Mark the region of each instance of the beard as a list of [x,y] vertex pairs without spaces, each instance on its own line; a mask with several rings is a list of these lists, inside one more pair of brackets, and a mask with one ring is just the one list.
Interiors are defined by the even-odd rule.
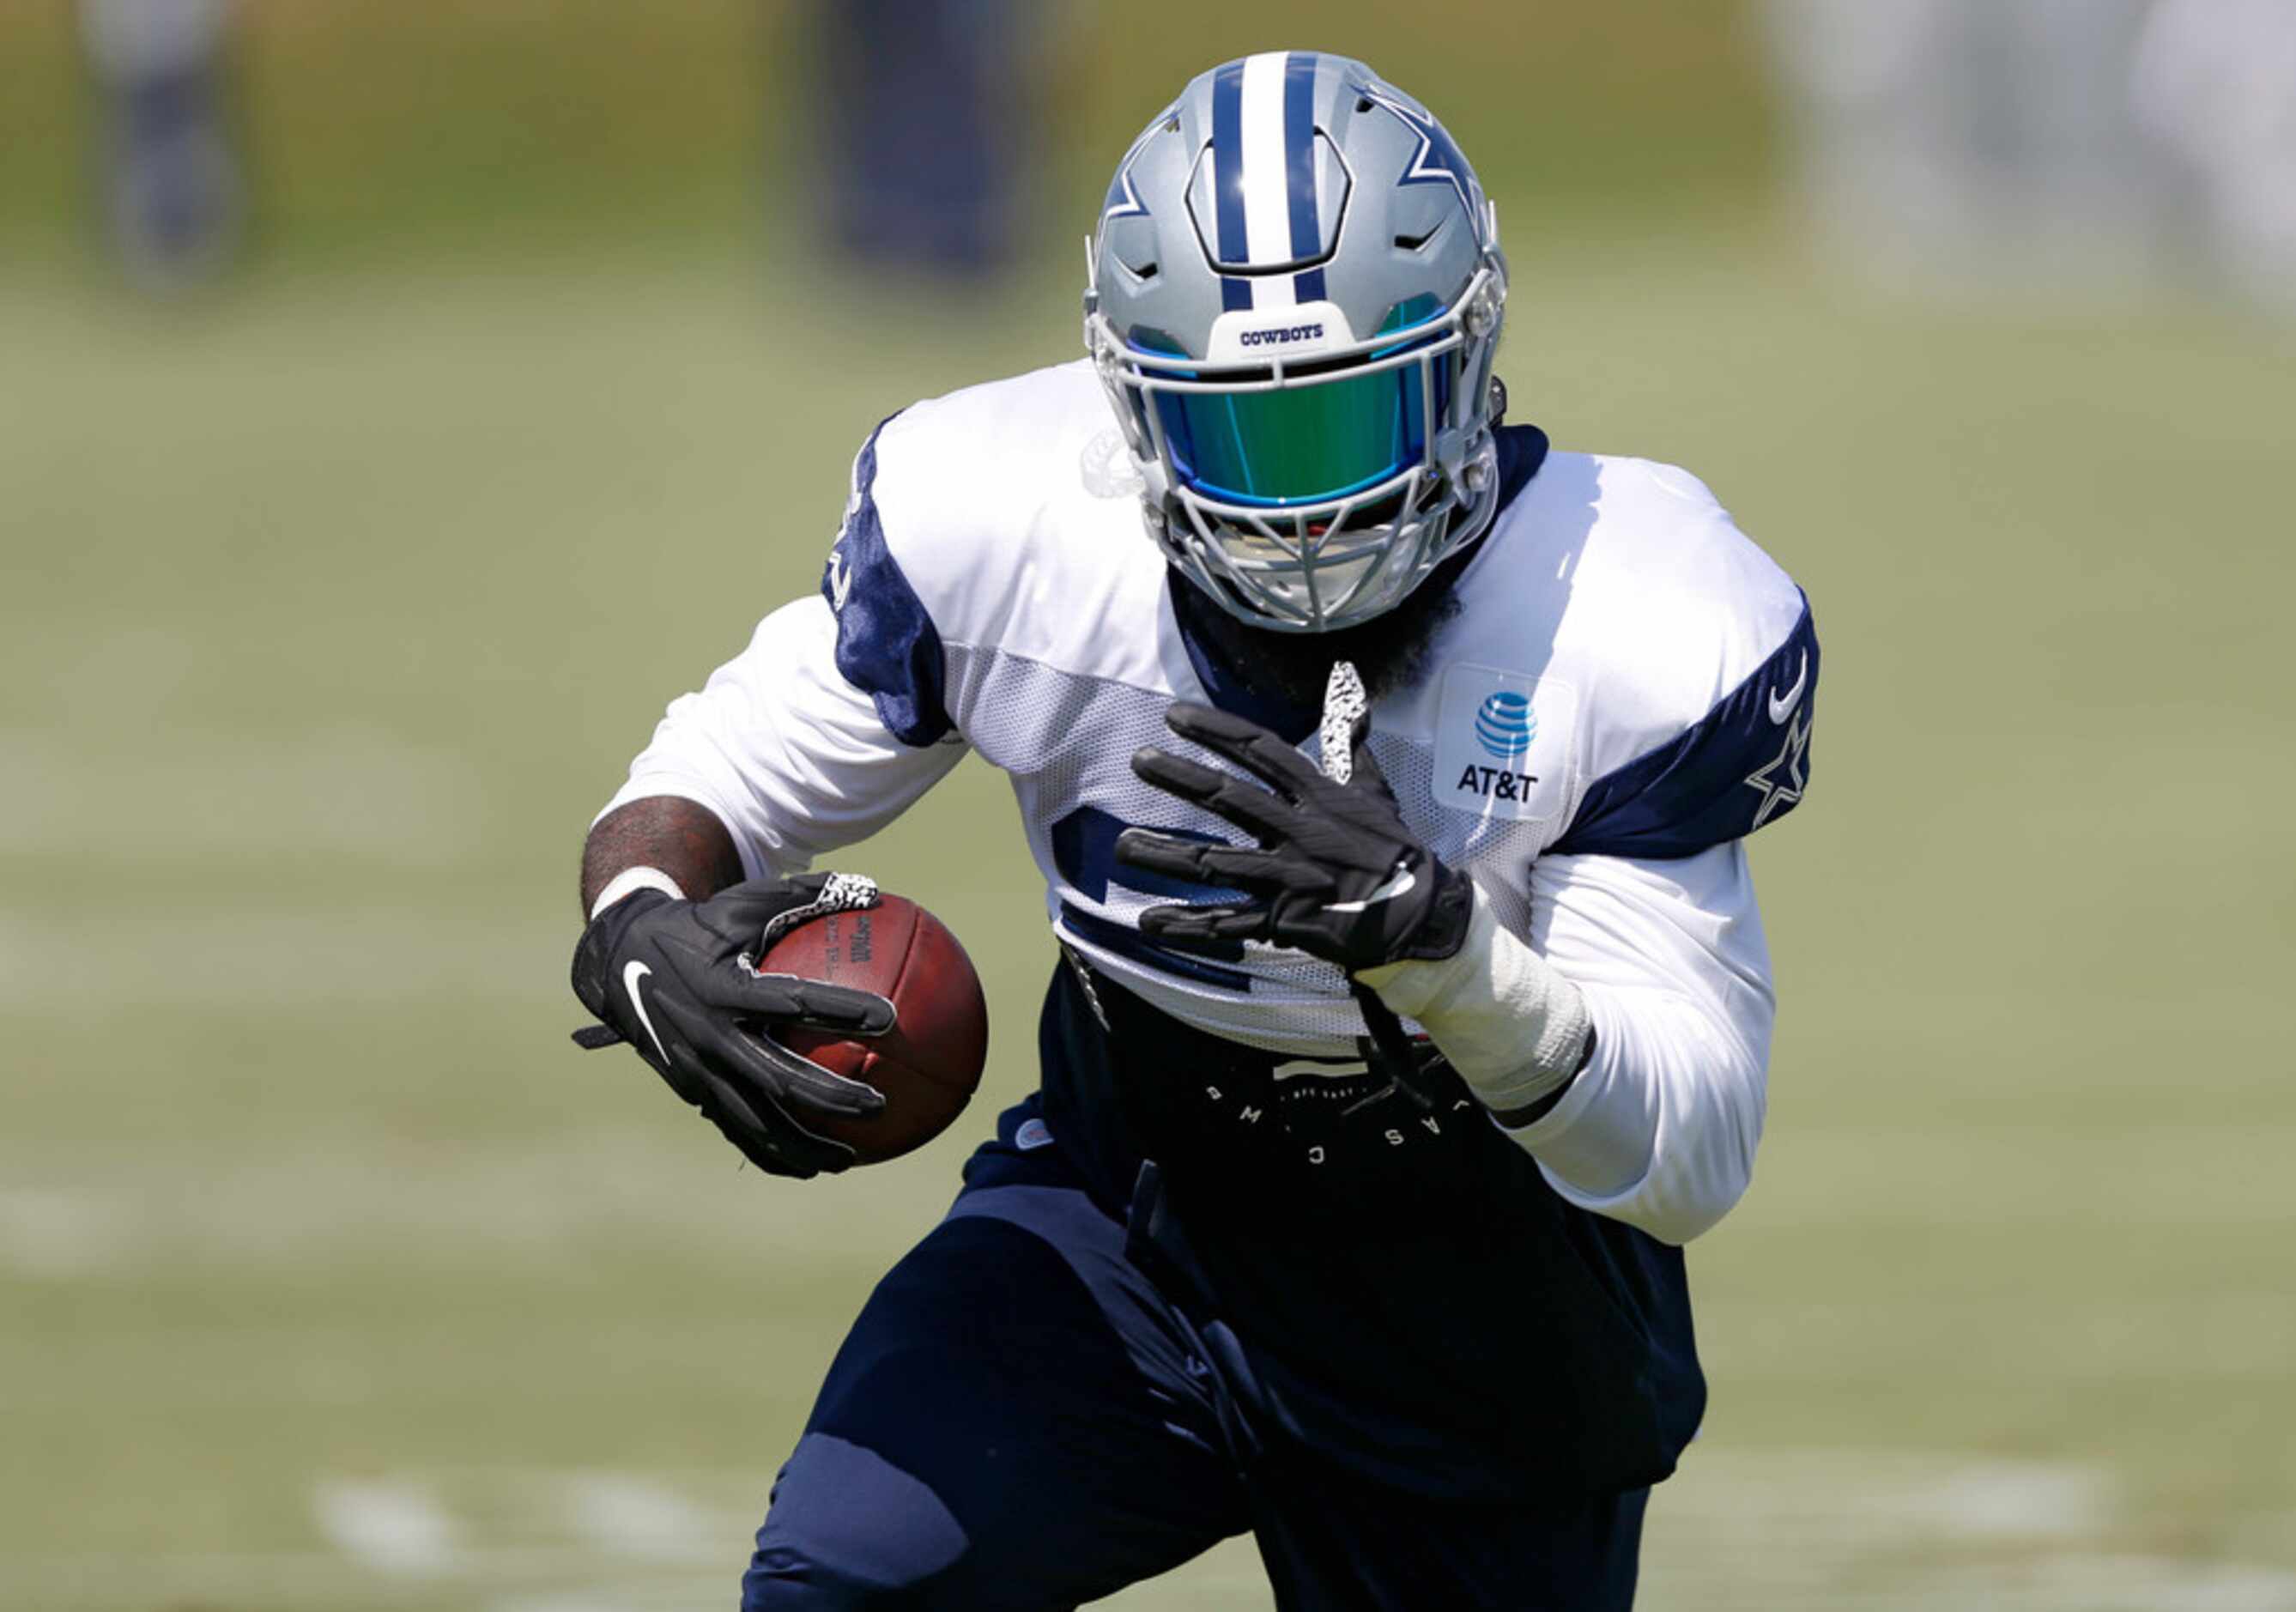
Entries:
[[1231,676],[1262,697],[1310,713],[1320,711],[1332,664],[1342,659],[1354,662],[1374,700],[1414,681],[1424,670],[1440,629],[1462,609],[1453,584],[1482,544],[1480,539],[1447,558],[1398,604],[1374,620],[1321,633],[1283,633],[1252,628],[1226,611],[1183,574],[1174,571],[1170,589],[1176,615],[1186,634],[1210,649]]

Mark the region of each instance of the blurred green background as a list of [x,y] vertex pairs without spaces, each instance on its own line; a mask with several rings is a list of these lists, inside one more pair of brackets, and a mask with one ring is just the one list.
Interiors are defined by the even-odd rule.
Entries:
[[[988,1087],[958,1131],[906,1162],[801,1187],[748,1173],[631,1058],[576,1054],[563,982],[579,837],[660,710],[817,575],[859,438],[905,401],[1075,352],[1078,244],[1125,140],[1191,71],[1244,50],[1295,45],[1358,53],[1442,111],[1498,199],[1515,275],[1504,370],[1516,407],[1565,444],[1687,464],[1809,589],[1828,655],[1810,802],[1756,849],[1784,1006],[1756,1189],[1691,1256],[1714,1405],[1704,1435],[1652,1509],[1644,1606],[1685,1608],[2296,1608],[2296,1081],[2284,1027],[2296,892],[2281,824],[2296,782],[2286,490],[2296,387],[2290,334],[2194,297],[2116,303],[1884,300],[1828,276],[1781,200],[1780,118],[1751,22],[1737,6],[1643,0],[1473,6],[1428,29],[1366,0],[1062,9],[1037,127],[1045,167],[1020,271],[988,288],[847,277],[807,252],[804,86],[789,16],[724,3],[249,4],[239,21],[239,110],[256,167],[256,250],[235,281],[162,307],[131,295],[89,239],[87,87],[65,6],[0,0],[0,1606],[37,1608],[622,1609],[732,1604],[748,1537],[828,1356],[874,1277],[931,1222],[994,1109],[1033,1084],[1031,1015],[1054,952],[1002,782],[971,762],[904,824],[843,859],[944,914],[985,972],[996,1029]],[[1265,1606],[1249,1544],[1234,1544],[1115,1603],[1132,1608]]]

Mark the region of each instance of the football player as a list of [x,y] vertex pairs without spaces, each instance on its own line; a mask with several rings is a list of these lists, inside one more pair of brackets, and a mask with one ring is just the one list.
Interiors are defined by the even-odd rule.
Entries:
[[1628,1607],[1647,1488],[1670,1473],[1703,1410],[1682,1251],[1745,1190],[1760,1129],[1775,996],[1742,841],[1803,794],[1819,658],[1806,597],[1692,474],[1647,460],[1555,451],[1536,426],[1509,424],[1493,365],[1509,289],[1493,210],[1462,152],[1428,110],[1357,60],[1298,51],[1233,61],[1193,80],[1120,159],[1092,242],[1084,359],[906,407],[861,446],[820,592],[767,615],[747,648],[670,710],[589,838],[575,984],[583,1001],[765,1171],[802,1178],[848,1162],[808,1122],[878,1100],[747,1029],[763,1021],[881,1032],[883,1000],[750,971],[762,929],[850,894],[800,868],[886,826],[972,750],[1010,776],[1061,953],[1040,1019],[1041,1090],[1003,1114],[946,1219],[886,1276],[854,1324],[776,1485],[745,1583],[747,1608],[1066,1608],[1104,1596],[1250,1529],[1283,1607]]
[[232,9],[226,0],[79,0],[78,14],[91,83],[101,93],[105,219],[123,264],[140,288],[160,293],[185,291],[216,278],[230,267],[242,242],[247,206],[245,166],[228,103]]

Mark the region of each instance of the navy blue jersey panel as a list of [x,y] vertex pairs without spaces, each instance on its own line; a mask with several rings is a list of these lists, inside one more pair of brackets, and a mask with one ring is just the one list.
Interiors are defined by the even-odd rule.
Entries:
[[1251,977],[1238,968],[1224,966],[1213,958],[1241,963],[1243,954],[1242,942],[1207,942],[1195,951],[1183,952],[1159,946],[1130,925],[1084,911],[1070,901],[1061,902],[1061,922],[1075,935],[1090,944],[1168,974],[1239,993],[1251,990]]
[[825,566],[820,590],[837,616],[836,665],[849,683],[870,695],[885,728],[903,743],[918,748],[934,744],[954,726],[944,706],[946,665],[939,633],[888,546],[873,493],[879,440],[887,420],[873,432],[855,466],[853,503]]
[[[1114,852],[1117,840],[1130,825],[1098,807],[1078,806],[1052,826],[1051,839],[1056,869],[1070,886],[1095,901],[1105,902],[1111,885],[1169,900],[1199,903],[1241,899],[1238,892],[1187,882],[1117,861]],[[1210,844],[1229,843],[1217,835],[1178,827],[1158,827],[1157,832],[1176,838]]]
[[1570,826],[1551,848],[1552,854],[1601,854],[1640,858],[1681,858],[1745,835],[1795,808],[1806,790],[1820,650],[1806,597],[1801,614],[1782,646],[1685,734],[1591,784]]

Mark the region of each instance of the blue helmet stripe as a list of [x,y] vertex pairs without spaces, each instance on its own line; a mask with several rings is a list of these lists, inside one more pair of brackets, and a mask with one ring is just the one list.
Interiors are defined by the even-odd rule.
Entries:
[[[1318,58],[1314,53],[1293,53],[1286,57],[1284,78],[1284,139],[1292,255],[1295,261],[1316,256],[1321,248],[1321,235],[1316,185],[1314,93]],[[1321,300],[1325,295],[1324,271],[1318,267],[1295,276],[1295,295],[1299,301]]]
[[[1213,177],[1216,205],[1218,259],[1226,265],[1249,261],[1244,202],[1241,123],[1243,62],[1237,60],[1217,70],[1212,87]],[[1252,304],[1248,281],[1224,276],[1221,282],[1223,309],[1249,308]]]

